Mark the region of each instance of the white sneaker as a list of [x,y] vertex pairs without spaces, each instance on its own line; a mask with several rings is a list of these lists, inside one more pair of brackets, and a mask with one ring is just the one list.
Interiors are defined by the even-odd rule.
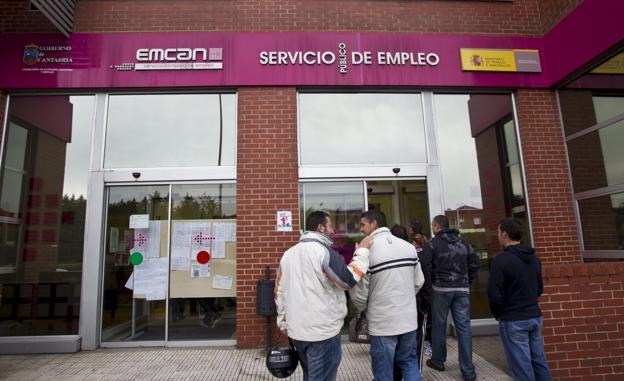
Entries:
[[431,358],[432,354],[432,348],[430,343],[426,341],[425,340],[424,349],[424,354],[429,358]]

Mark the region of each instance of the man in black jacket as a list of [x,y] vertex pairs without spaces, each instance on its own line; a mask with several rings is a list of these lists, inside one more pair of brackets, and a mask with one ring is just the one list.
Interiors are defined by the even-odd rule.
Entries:
[[421,254],[421,260],[423,271],[425,275],[425,288],[430,283],[432,289],[431,296],[431,310],[433,323],[432,332],[432,357],[426,363],[429,367],[439,371],[445,371],[444,364],[446,360],[446,334],[447,316],[450,308],[457,333],[459,362],[463,378],[467,381],[472,381],[476,379],[476,373],[472,358],[472,343],[470,327],[470,312],[469,289],[470,284],[477,276],[479,269],[479,259],[470,244],[459,237],[459,230],[449,228],[448,218],[443,215],[438,215],[432,219],[432,230],[435,235],[425,246]]
[[541,272],[541,263],[533,248],[521,244],[523,225],[519,219],[509,218],[501,221],[498,230],[498,240],[505,250],[497,256],[492,263],[488,285],[488,294],[491,312],[499,322],[500,337],[503,345],[508,365],[514,380],[531,381],[550,381],[552,377],[544,355],[544,347],[541,332],[543,320],[538,300],[543,291],[543,286]]

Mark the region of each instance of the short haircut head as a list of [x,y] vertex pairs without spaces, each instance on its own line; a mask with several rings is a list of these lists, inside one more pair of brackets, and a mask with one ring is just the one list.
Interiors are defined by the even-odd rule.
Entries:
[[305,226],[306,231],[316,231],[319,224],[320,225],[325,225],[327,217],[329,219],[329,214],[323,211],[314,211],[307,216],[306,223],[306,228]]
[[404,240],[409,242],[409,236],[406,228],[400,225],[396,224],[390,229],[390,230],[392,234],[393,235]]
[[524,225],[522,221],[516,218],[506,218],[501,221],[499,226],[501,232],[505,232],[509,237],[511,239],[515,241],[520,241],[522,238],[524,230]]
[[449,227],[449,221],[447,217],[443,215],[438,215],[433,218],[433,223],[437,224],[441,229],[448,229]]
[[381,211],[376,209],[372,209],[367,211],[366,211],[361,214],[361,218],[366,218],[371,224],[374,220],[375,221],[377,222],[377,226],[378,228],[383,227],[387,227],[386,219],[385,214]]

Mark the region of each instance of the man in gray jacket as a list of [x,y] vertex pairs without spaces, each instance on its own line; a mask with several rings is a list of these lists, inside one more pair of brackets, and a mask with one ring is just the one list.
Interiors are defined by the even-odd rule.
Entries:
[[361,232],[373,239],[369,257],[370,263],[369,271],[360,283],[350,290],[351,299],[359,311],[366,310],[369,323],[369,332],[371,339],[370,352],[374,381],[393,381],[393,366],[395,362],[400,367],[403,379],[407,381],[421,381],[417,355],[416,342],[417,318],[416,294],[425,281],[420,266],[416,250],[412,244],[392,235],[387,227],[384,213],[377,210],[370,210],[361,214],[360,226]]
[[285,252],[280,261],[275,288],[278,327],[290,337],[299,356],[305,381],[331,381],[336,379],[337,371],[341,358],[340,333],[347,311],[345,290],[354,286],[368,270],[370,239],[363,240],[358,246],[351,262],[348,266],[341,255],[332,249],[333,222],[326,212],[317,211],[310,214],[306,220],[306,230],[298,243]]

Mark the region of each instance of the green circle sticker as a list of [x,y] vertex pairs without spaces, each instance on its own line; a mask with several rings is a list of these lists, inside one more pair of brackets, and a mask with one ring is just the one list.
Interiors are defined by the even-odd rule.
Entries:
[[143,255],[139,252],[135,252],[131,254],[130,259],[130,263],[135,266],[136,266],[140,265],[143,261]]

